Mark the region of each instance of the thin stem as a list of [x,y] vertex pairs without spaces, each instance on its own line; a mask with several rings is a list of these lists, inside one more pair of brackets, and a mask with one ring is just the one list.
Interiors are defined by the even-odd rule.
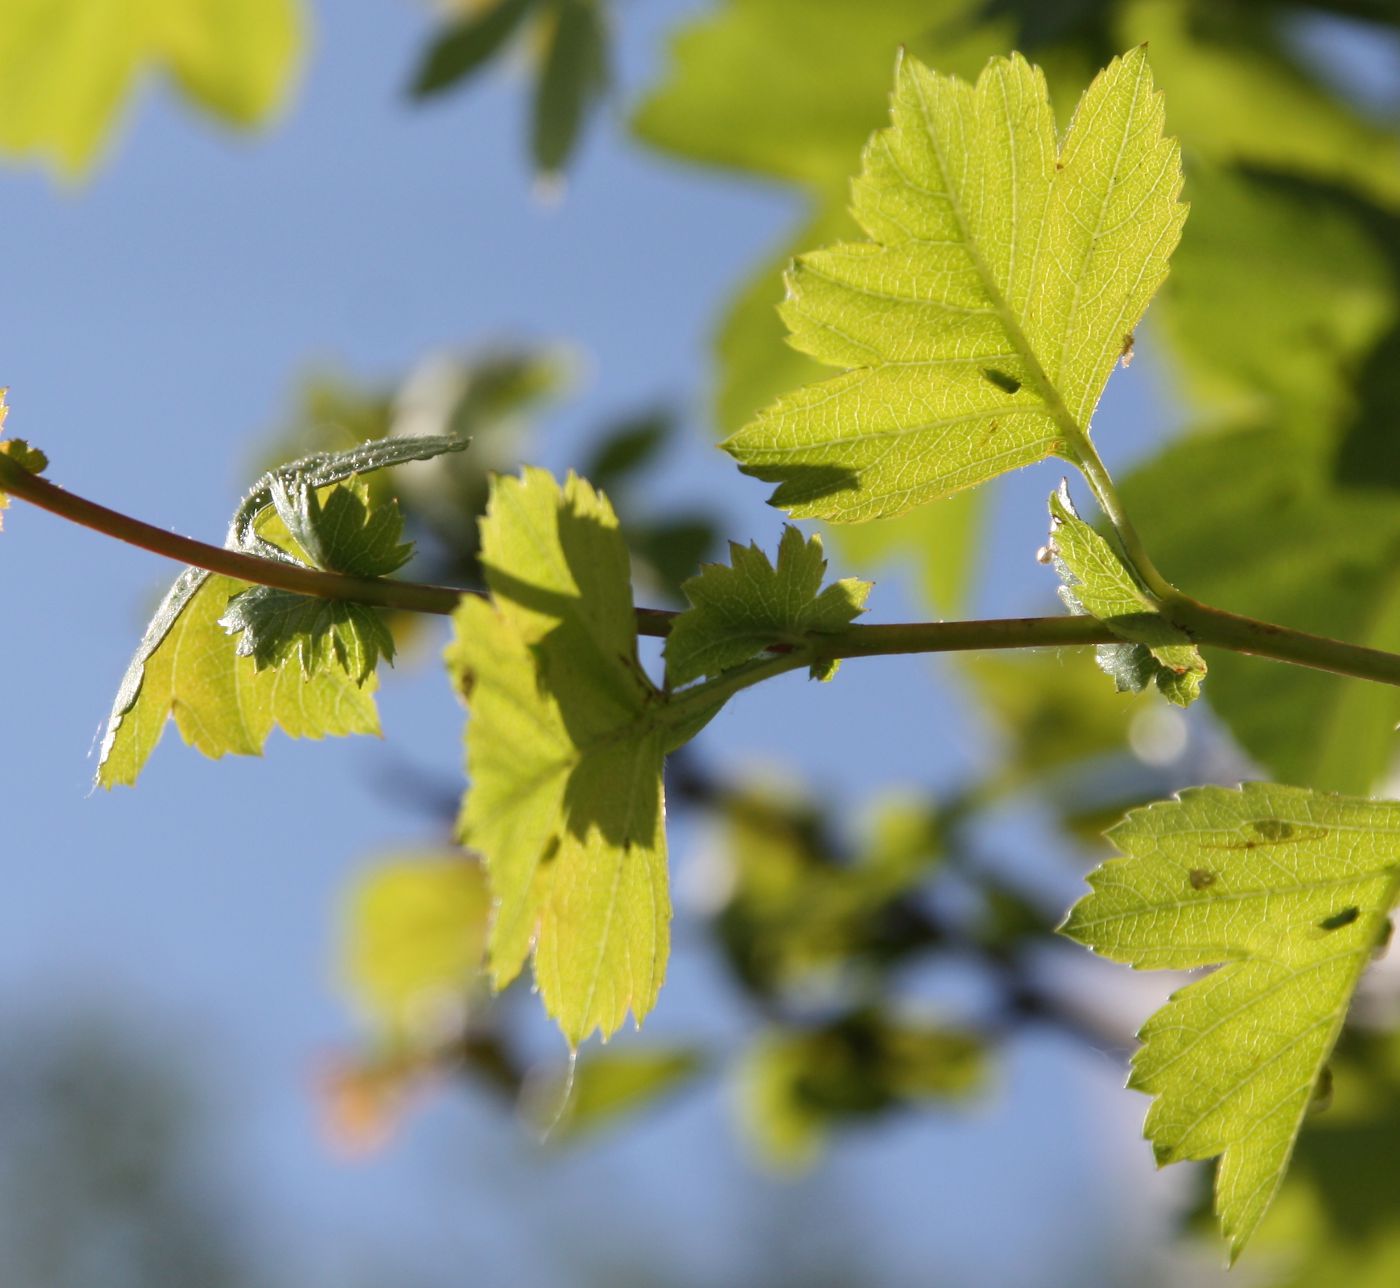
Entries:
[[[354,577],[252,555],[179,536],[66,491],[27,471],[0,453],[0,490],[83,526],[180,562],[245,581],[323,598],[343,599],[417,612],[446,615],[454,611],[462,595],[482,592],[395,580]],[[769,655],[676,696],[697,712],[757,682],[819,661],[885,655],[1049,647],[1077,647],[1116,642],[1120,637],[1098,620],[1083,615],[880,625],[855,625],[838,634],[814,635],[800,645],[775,646]],[[1343,675],[1400,686],[1400,656],[1251,619],[1198,603],[1173,588],[1157,575],[1163,587],[1163,616],[1192,636],[1195,643],[1274,659]],[[665,609],[637,608],[636,622],[639,635],[665,637],[676,614]],[[1117,506],[1110,480],[1103,501]]]
[[1080,470],[1101,510],[1114,529],[1124,557],[1144,588],[1164,606],[1173,604],[1181,594],[1156,568],[1125,508],[1109,473],[1087,435],[1080,434],[1071,445],[1072,461]]

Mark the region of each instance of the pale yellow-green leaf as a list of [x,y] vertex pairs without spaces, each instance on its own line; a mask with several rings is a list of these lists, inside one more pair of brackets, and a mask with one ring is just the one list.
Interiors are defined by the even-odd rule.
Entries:
[[75,176],[87,168],[106,142],[139,76],[149,69],[169,73],[188,99],[219,118],[244,127],[263,121],[282,104],[291,83],[302,42],[303,12],[299,0],[142,0],[138,3],[118,3],[113,0],[6,0],[0,30],[0,152],[46,157],[65,175]]
[[378,679],[371,673],[361,685],[339,668],[330,668],[305,679],[297,666],[257,671],[253,658],[236,655],[237,642],[219,623],[231,596],[247,588],[244,583],[190,569],[176,582],[166,602],[184,596],[183,607],[168,620],[162,605],[121,686],[102,743],[97,780],[102,787],[133,784],[159,740],[169,717],[173,717],[183,739],[209,757],[259,754],[274,725],[296,739],[380,731],[373,695]]
[[341,950],[341,975],[351,996],[374,1030],[390,1043],[430,1045],[459,1027],[483,963],[489,904],[484,875],[479,864],[459,852],[433,851],[381,861],[358,877],[348,893]]
[[1400,806],[1263,783],[1234,790],[1207,786],[1132,813],[1108,834],[1124,856],[1106,863],[1088,878],[1093,891],[1074,906],[1062,932],[1106,956],[1142,969],[1192,969],[1219,964],[1219,969],[1179,991],[1143,1027],[1129,1085],[1155,1097],[1144,1128],[1160,1163],[1221,1156],[1216,1179],[1216,1207],[1233,1256],[1239,1254],[1276,1193],[1360,977],[1388,932],[1387,917],[1400,891]]
[[584,481],[571,477],[562,488],[543,470],[530,469],[520,478],[498,478],[482,529],[482,561],[493,600],[465,598],[454,617],[455,637],[446,661],[468,703],[467,758],[470,784],[461,815],[461,839],[484,857],[495,906],[489,942],[489,968],[497,988],[509,983],[533,952],[535,979],[546,1008],[574,1046],[599,1028],[606,1038],[631,1013],[640,1021],[656,1002],[669,950],[669,902],[661,770],[671,735],[660,696],[638,663],[627,551],[610,504]]
[[[788,525],[781,538],[776,566],[757,546],[730,542],[731,565],[709,564],[681,587],[693,606],[675,619],[665,645],[668,678],[678,686],[743,663],[774,643],[798,644],[810,633],[837,633],[862,613],[871,584],[850,577],[821,588],[827,565],[819,535],[805,538],[797,528]],[[830,679],[839,664],[827,661],[811,668],[815,678]]]
[[1097,617],[1125,643],[1098,646],[1097,655],[1100,667],[1115,680],[1119,691],[1137,691],[1154,681],[1167,699],[1184,707],[1197,697],[1207,668],[1204,660],[1188,636],[1160,615],[1156,602],[1143,590],[1113,546],[1077,515],[1064,482],[1050,498],[1050,538],[1046,549],[1062,579],[1061,598],[1072,611]]
[[1060,142],[1042,74],[1017,55],[991,61],[974,86],[931,72],[909,56],[897,68],[891,127],[872,137],[854,193],[854,213],[871,240],[832,247],[801,258],[791,273],[783,314],[797,347],[846,373],[783,397],[725,444],[747,472],[780,484],[772,500],[795,514],[853,522],[892,514],[1058,452],[1073,460],[1108,376],[1161,280],[1184,220],[1178,147],[1162,134],[1163,108],[1140,47],[1115,60],[1087,89]]

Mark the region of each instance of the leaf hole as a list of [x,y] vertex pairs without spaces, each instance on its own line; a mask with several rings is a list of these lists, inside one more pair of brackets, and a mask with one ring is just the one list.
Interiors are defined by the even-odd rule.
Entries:
[[1208,870],[1200,868],[1192,868],[1189,873],[1189,879],[1191,887],[1196,890],[1204,890],[1214,885],[1217,879],[1216,875]]

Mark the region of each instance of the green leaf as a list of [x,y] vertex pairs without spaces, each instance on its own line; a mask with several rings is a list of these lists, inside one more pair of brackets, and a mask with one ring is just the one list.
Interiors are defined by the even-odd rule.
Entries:
[[[826,568],[820,536],[804,539],[798,528],[786,526],[780,543],[776,568],[756,545],[730,544],[731,566],[710,564],[682,587],[692,607],[675,619],[665,645],[668,679],[679,686],[705,675],[713,675],[751,659],[772,643],[800,644],[808,634],[839,632],[863,611],[870,584],[850,577],[820,589]],[[836,663],[812,667],[814,678],[831,679]]]
[[797,347],[847,373],[782,398],[725,444],[747,472],[780,484],[772,501],[797,515],[856,521],[898,512],[1056,453],[1073,460],[1105,382],[1159,283],[1184,221],[1178,146],[1162,136],[1162,108],[1140,47],[1115,60],[1088,88],[1060,145],[1043,75],[1018,56],[991,61],[974,86],[932,73],[909,56],[897,68],[892,127],[872,137],[854,193],[854,213],[872,241],[838,246],[801,258],[790,274],[783,312]]
[[531,142],[532,154],[536,168],[545,177],[556,175],[565,168],[587,115],[606,88],[608,80],[606,36],[600,0],[552,0],[556,18],[536,85]]
[[431,97],[470,77],[498,52],[518,29],[538,0],[499,0],[483,10],[468,13],[445,30],[430,45],[413,79],[410,92],[416,98]]
[[[275,598],[235,612],[235,620],[250,614],[264,630],[264,664],[297,656],[301,668],[259,669],[247,633],[237,642],[220,623],[232,598],[249,589],[244,583],[189,567],[178,578],[157,609],[119,687],[101,745],[96,782],[105,787],[135,783],[172,713],[184,739],[209,756],[259,754],[274,724],[295,738],[378,732],[373,671],[364,667],[369,647],[385,648],[374,627],[363,622],[351,638],[332,612],[323,619],[314,603],[297,612]],[[325,489],[361,473],[464,449],[467,441],[453,436],[395,437],[367,443],[339,453],[317,453],[269,472],[260,479],[233,516],[225,546],[282,562],[296,559],[278,540],[300,549],[275,508],[278,496],[294,522],[301,523],[291,499],[303,489]],[[396,527],[388,540],[382,518],[355,527],[356,506],[338,501],[332,513],[340,519],[310,541],[322,549],[374,567],[389,562],[398,548]],[[307,634],[307,640],[293,639],[273,610],[280,605]],[[341,668],[305,673],[307,662],[325,665],[334,656]]]
[[218,623],[231,635],[239,636],[235,650],[240,657],[252,657],[256,669],[278,668],[294,660],[306,679],[335,665],[360,685],[374,672],[381,657],[392,663],[396,647],[382,610],[370,605],[316,598],[265,586],[254,586],[233,596]]
[[1139,586],[1125,563],[1108,542],[1078,516],[1063,480],[1058,491],[1050,496],[1051,535],[1046,548],[1062,581],[1060,596],[1072,612],[1097,618],[1127,643],[1120,645],[1100,645],[1095,652],[1100,666],[1114,681],[1119,691],[1138,691],[1154,680],[1164,696],[1177,705],[1187,706],[1198,696],[1207,666],[1189,636],[1162,617],[1153,598]]
[[[396,648],[383,611],[370,605],[316,598],[266,586],[255,586],[233,598],[220,622],[230,634],[241,634],[237,649],[240,656],[252,656],[259,670],[295,659],[306,677],[334,663],[360,684],[376,667],[381,656],[391,662]],[[393,497],[375,505],[369,488],[361,479],[319,490],[300,480],[277,479],[271,489],[273,507],[294,547],[313,568],[364,577],[382,576],[397,570],[412,553],[412,545],[400,544],[403,518]]]
[[97,782],[105,788],[134,784],[172,715],[184,740],[207,756],[258,755],[275,724],[292,737],[319,738],[323,736],[380,732],[373,696],[377,680],[371,674],[361,686],[340,670],[325,670],[305,679],[297,668],[258,671],[251,658],[238,656],[235,641],[218,622],[230,600],[245,584],[190,568],[179,578],[158,609],[119,688],[101,745]]
[[94,4],[87,0],[10,0],[0,30],[0,65],[7,69],[0,83],[0,150],[19,155],[44,154],[64,176],[74,177],[87,169],[108,138],[132,89],[147,67],[160,68],[173,78],[187,99],[222,120],[244,128],[264,121],[281,106],[290,88],[302,43],[303,13],[298,0],[156,0],[138,5]]
[[1177,799],[1132,812],[1108,834],[1123,855],[1089,876],[1092,892],[1073,907],[1062,932],[1116,961],[1144,969],[1193,969],[1225,962],[1217,971],[1177,992],[1143,1027],[1129,1085],[1155,1097],[1144,1127],[1159,1163],[1222,1156],[1216,1179],[1216,1208],[1233,1257],[1243,1248],[1282,1182],[1298,1133],[1321,1079],[1358,981],[1386,932],[1388,914],[1400,891],[1400,870],[1395,857],[1400,815],[1395,804],[1319,794],[1297,788],[1252,783],[1238,790],[1210,787],[1187,790]]
[[467,759],[470,782],[461,817],[461,840],[483,855],[496,907],[489,942],[489,968],[496,988],[510,983],[533,952],[535,981],[546,1007],[573,1046],[599,1028],[605,1037],[619,1027],[630,1010],[639,1022],[654,1005],[668,958],[670,919],[661,768],[674,734],[664,703],[638,663],[627,551],[611,506],[590,484],[571,475],[562,489],[545,471],[530,468],[520,478],[497,478],[482,529],[482,558],[492,601],[465,597],[454,618],[455,638],[447,653],[448,668],[468,702]]
[[431,851],[380,862],[358,876],[348,892],[340,952],[341,974],[350,995],[375,1032],[390,1045],[424,1046],[442,1042],[443,1034],[458,1028],[483,962],[490,903],[481,867],[459,852]]

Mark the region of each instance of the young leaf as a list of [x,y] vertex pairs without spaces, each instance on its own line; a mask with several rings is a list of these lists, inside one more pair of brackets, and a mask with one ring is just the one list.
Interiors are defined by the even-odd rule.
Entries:
[[780,399],[725,444],[746,472],[780,485],[771,500],[796,515],[857,522],[899,512],[1054,454],[1074,460],[1107,377],[1165,274],[1184,219],[1178,146],[1161,134],[1164,114],[1141,47],[1114,60],[1086,90],[1060,144],[1042,74],[1018,55],[990,61],[974,87],[904,57],[897,68],[891,127],[871,138],[854,191],[854,213],[871,239],[803,256],[790,272],[783,314],[797,348],[847,372]]
[[521,477],[496,479],[482,531],[482,560],[493,601],[465,597],[454,618],[455,636],[445,660],[470,710],[466,739],[470,780],[461,818],[461,840],[483,854],[496,908],[489,939],[489,970],[498,989],[511,982],[533,951],[535,979],[546,1008],[575,1047],[597,1028],[606,1037],[619,1027],[630,1010],[639,1022],[655,1004],[668,956],[670,908],[663,823],[662,760],[675,735],[662,698],[638,665],[627,551],[610,504],[586,482],[571,475],[562,490],[546,471],[529,469]]
[[[307,675],[300,669],[259,670],[236,642],[219,623],[232,598],[247,589],[244,583],[189,567],[180,575],[158,608],[120,684],[101,744],[97,781],[102,787],[134,783],[173,713],[182,737],[207,755],[259,754],[274,724],[295,738],[378,732],[373,673],[363,667],[365,645],[338,632],[346,655],[342,669],[323,669]],[[446,436],[380,439],[340,453],[317,453],[264,474],[236,511],[224,544],[229,548],[284,561],[295,559],[274,537],[295,544],[274,508],[279,495],[295,522],[300,522],[290,498],[301,489],[325,489],[357,474],[465,448],[467,440]],[[386,542],[380,520],[354,531],[371,534],[363,547],[334,531],[323,536],[329,550],[373,551],[373,558],[388,561],[387,548],[397,548],[397,532]],[[335,652],[335,631],[322,631],[320,648],[294,640],[275,657],[326,662]],[[286,642],[286,634],[273,631],[266,640]],[[261,611],[263,619],[273,617],[266,604]]]
[[[773,643],[800,643],[809,632],[838,632],[862,612],[871,584],[850,577],[820,589],[826,566],[819,535],[805,540],[797,528],[786,526],[780,543],[776,568],[756,545],[730,544],[731,566],[711,564],[682,586],[693,607],[676,618],[665,646],[668,676],[672,684],[680,685],[745,662]],[[812,667],[814,677],[830,680],[838,663]]]
[[[33,474],[42,473],[49,463],[45,454],[22,439],[13,438],[0,440],[0,454],[17,467]],[[0,388],[0,434],[3,434],[4,425],[8,412],[5,389]],[[0,527],[3,527],[3,512],[9,503],[7,495],[0,488]]]
[[[232,634],[241,634],[237,649],[240,656],[252,656],[259,670],[296,658],[305,677],[335,663],[360,684],[375,668],[381,656],[392,662],[395,644],[381,610],[370,605],[320,599],[266,586],[255,586],[234,597],[220,623]],[[278,479],[271,489],[274,509],[295,547],[318,569],[366,577],[384,576],[400,567],[411,554],[412,546],[399,543],[403,518],[395,500],[374,505],[368,487],[360,480],[330,487],[323,502],[320,491],[299,480],[290,482]]]
[[1216,1181],[1216,1208],[1233,1257],[1238,1255],[1275,1195],[1361,975],[1387,931],[1387,916],[1400,893],[1400,866],[1395,859],[1400,820],[1396,805],[1266,784],[1249,784],[1238,790],[1210,787],[1185,790],[1178,799],[1131,812],[1108,836],[1126,857],[1110,860],[1088,878],[1093,891],[1073,907],[1062,932],[1112,959],[1143,969],[1192,969],[1226,963],[1180,991],[1142,1027],[1129,1085],[1155,1097],[1144,1127],[1159,1163],[1221,1155]]
[[1152,680],[1170,701],[1184,707],[1197,698],[1207,665],[1188,636],[1161,616],[1153,599],[1139,586],[1126,565],[1106,540],[1079,517],[1064,482],[1050,498],[1051,528],[1047,549],[1062,580],[1060,596],[1072,612],[1097,617],[1126,643],[1102,645],[1095,650],[1099,665],[1114,680],[1119,691],[1139,691]]

